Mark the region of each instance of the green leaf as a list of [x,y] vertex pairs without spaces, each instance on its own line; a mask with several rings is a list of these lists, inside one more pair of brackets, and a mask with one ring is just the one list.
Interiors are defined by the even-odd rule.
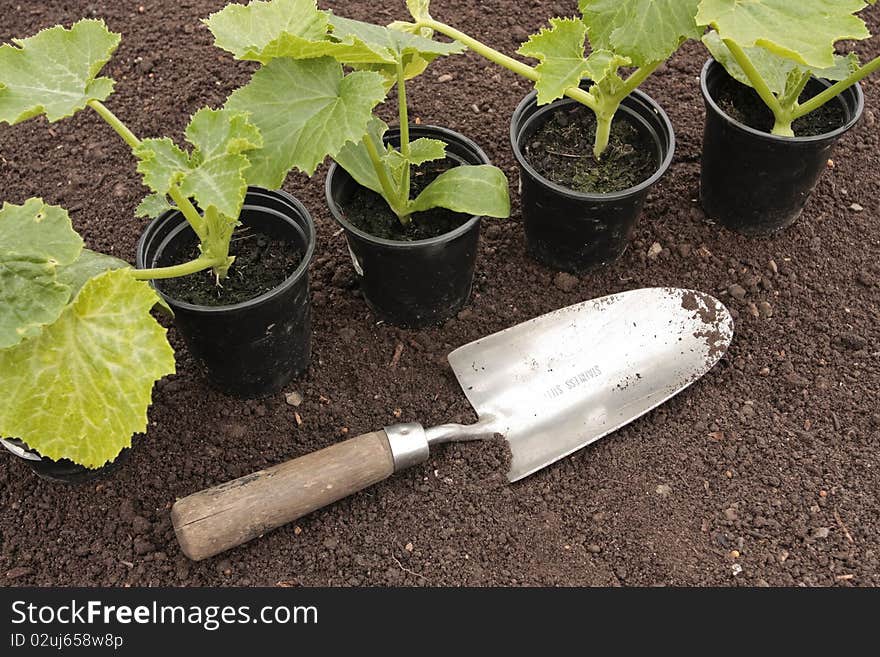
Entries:
[[329,28],[327,12],[318,11],[315,0],[272,0],[268,2],[254,1],[245,6],[230,4],[203,21],[214,35],[217,46],[232,53],[237,59],[263,61],[265,52],[272,44],[285,35],[298,38],[305,43],[324,40]]
[[[358,67],[379,72],[384,76],[389,89],[397,79],[397,62],[401,63],[404,69],[404,78],[408,80],[418,76],[438,57],[464,52],[466,48],[457,42],[447,43],[439,42],[416,33],[383,27],[368,23],[335,16],[330,17],[334,37],[346,40],[355,40],[365,44],[378,54],[382,55],[384,61]],[[354,61],[337,56],[338,60],[350,65],[359,65]]]
[[87,249],[83,249],[79,257],[71,264],[58,268],[58,281],[71,289],[71,296],[75,296],[86,283],[92,278],[110,270],[129,268],[130,264],[123,260]]
[[135,216],[145,218],[157,218],[166,212],[175,208],[168,200],[165,194],[154,193],[145,197],[137,207],[135,211]]
[[356,38],[342,39],[330,37],[329,13],[318,10],[314,0],[273,0],[269,2],[252,2],[246,6],[232,4],[212,15],[204,21],[215,36],[216,45],[232,53],[237,59],[257,61],[266,64],[275,59],[285,57],[297,59],[307,59],[330,56],[350,64],[388,63],[394,61]]
[[21,206],[4,203],[0,212],[0,253],[10,252],[37,257],[56,264],[68,264],[77,258],[83,246],[83,240],[73,229],[68,213],[64,208],[47,205],[41,198],[30,198]]
[[[853,54],[845,56],[835,55],[833,67],[826,69],[814,69],[800,65],[790,59],[779,56],[762,47],[751,47],[743,49],[749,59],[771,91],[778,96],[785,93],[792,78],[807,74],[831,80],[843,80],[856,70],[859,58]],[[715,60],[719,62],[735,80],[752,87],[752,82],[740,66],[727,46],[716,31],[712,31],[703,36],[703,42]]]
[[344,76],[341,65],[329,57],[309,60],[276,59],[257,71],[248,85],[231,94],[226,106],[229,110],[249,112],[251,121],[259,128],[264,140],[264,147],[248,154],[252,167],[246,172],[249,184],[275,189],[280,188],[288,172],[295,167],[311,175],[327,155],[334,157],[349,142],[359,142],[372,118],[372,109],[385,98],[385,87],[381,76],[373,72],[360,71]]
[[421,138],[410,142],[410,149],[411,151],[409,159],[411,165],[418,166],[427,162],[441,160],[446,157],[446,144],[442,141],[435,139]]
[[537,34],[532,36],[516,51],[521,55],[534,58],[540,61],[535,70],[541,76],[535,84],[538,94],[538,104],[543,105],[563,97],[566,89],[578,86],[588,69],[584,52],[587,29],[583,21],[573,18],[552,18],[550,22],[550,29],[544,28]]
[[81,20],[68,29],[58,26],[47,29],[29,38],[13,40],[13,44],[0,45],[0,122],[14,124],[45,113],[49,122],[55,122],[85,108],[90,100],[104,101],[111,93],[115,82],[109,78],[96,76],[113,54],[120,41],[120,36],[109,31],[102,20]]
[[170,138],[144,139],[134,153],[139,160],[137,170],[143,177],[144,184],[158,194],[166,194],[174,186],[178,184],[190,168],[189,161],[189,155],[181,150]]
[[406,7],[414,20],[418,21],[432,19],[429,12],[430,4],[430,0],[406,0]]
[[606,50],[596,50],[590,54],[586,61],[586,68],[585,72],[587,77],[596,84],[600,84],[610,79],[622,83],[622,81],[618,74],[619,68],[623,66],[629,66],[631,63],[629,59]]
[[46,324],[50,324],[58,318],[71,296],[71,287],[58,280],[57,268],[74,262],[82,250],[83,241],[73,229],[68,214],[63,208],[46,205],[41,199],[33,198],[18,206],[5,203],[0,210],[0,349],[9,348],[39,333]]
[[54,459],[66,458],[87,467],[97,468],[116,457],[124,447],[130,446],[132,434],[146,430],[152,387],[156,380],[174,372],[174,356],[163,329],[149,314],[158,297],[148,284],[134,280],[127,269],[107,272],[89,280],[55,323],[45,329],[36,337],[13,348],[0,351],[0,377],[4,382],[5,393],[0,396],[0,435],[20,439],[44,456]]
[[[161,197],[167,194],[174,185],[179,185],[185,196],[194,198],[203,209],[213,206],[223,215],[237,219],[247,188],[245,172],[250,166],[250,160],[243,154],[263,145],[261,133],[248,119],[247,114],[225,110],[203,108],[193,116],[186,130],[187,139],[194,147],[192,154],[188,154],[167,138],[143,140],[135,153],[139,160],[138,171],[144,176],[144,184]],[[160,199],[150,198],[138,211],[151,212],[162,207]]]
[[854,14],[867,6],[862,0],[749,0],[701,0],[696,20],[701,25],[709,25],[718,31],[722,39],[730,39],[745,48],[758,46],[810,68],[825,69],[834,67],[834,44],[841,39],[867,39],[870,34],[863,20]]
[[677,50],[683,40],[699,38],[702,33],[695,20],[699,0],[580,0],[579,7],[589,31],[590,42],[594,50],[608,50],[628,58],[634,66],[641,66],[665,60]]
[[364,142],[367,138],[372,140],[380,154],[383,164],[387,163],[388,150],[384,145],[383,138],[389,127],[381,120],[373,116],[363,138],[356,143],[350,142],[343,147],[333,158],[341,167],[347,171],[358,184],[384,196],[384,192]]
[[496,167],[488,165],[459,166],[443,173],[424,189],[410,206],[410,212],[420,212],[439,207],[470,215],[506,218],[510,216],[510,205],[508,181],[504,173]]

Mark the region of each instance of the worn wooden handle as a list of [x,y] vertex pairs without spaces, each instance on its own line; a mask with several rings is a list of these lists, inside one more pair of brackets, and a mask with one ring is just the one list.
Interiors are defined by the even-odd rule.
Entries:
[[190,559],[201,560],[237,546],[385,479],[394,472],[394,462],[388,439],[384,431],[362,435],[313,453],[191,495],[176,502],[171,511],[173,525],[182,550]]

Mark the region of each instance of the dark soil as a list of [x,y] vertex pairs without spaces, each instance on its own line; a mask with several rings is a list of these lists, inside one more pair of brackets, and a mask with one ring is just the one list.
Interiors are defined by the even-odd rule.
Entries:
[[[426,123],[448,126],[474,139],[511,178],[515,205],[512,220],[489,224],[481,237],[473,299],[465,311],[442,327],[409,332],[377,322],[357,291],[349,253],[323,200],[323,176],[291,176],[284,188],[303,200],[318,223],[318,252],[311,266],[314,330],[312,367],[286,390],[304,398],[297,408],[280,395],[256,402],[224,398],[207,385],[177,334],[178,374],[157,385],[147,434],[136,438],[130,461],[107,480],[74,489],[45,482],[11,454],[0,455],[0,585],[778,585],[879,586],[880,582],[880,250],[880,135],[874,118],[880,107],[880,77],[866,84],[866,117],[840,144],[805,213],[793,227],[768,239],[748,239],[708,223],[697,202],[704,109],[697,79],[707,56],[700,44],[689,44],[645,84],[645,90],[667,110],[677,131],[678,148],[670,170],[651,192],[631,247],[617,263],[579,279],[540,267],[526,255],[516,190],[517,170],[508,139],[510,115],[532,85],[469,54],[439,61],[410,86],[411,115]],[[191,563],[179,552],[168,514],[174,499],[388,424],[409,420],[430,425],[474,419],[445,359],[450,350],[514,324],[576,302],[633,288],[670,285],[695,288],[719,296],[738,318],[734,345],[718,366],[688,390],[638,421],[515,485],[506,484],[502,447],[492,443],[456,444],[436,449],[428,462],[243,547],[204,562]],[[199,19],[223,6],[224,0],[122,3],[105,0],[48,0],[38,3],[3,3],[2,40],[96,13],[125,36],[106,72],[119,81],[108,105],[141,136],[181,135],[190,115],[204,104],[219,105],[231,90],[247,81],[250,69],[215,49]],[[0,190],[16,204],[34,195],[67,207],[90,247],[132,260],[144,223],[132,218],[144,191],[126,146],[92,113],[49,126],[42,120],[0,129]],[[551,15],[570,13],[574,3],[434,0],[431,12],[510,53]],[[382,22],[406,17],[399,0],[320,2],[342,15]],[[863,61],[880,53],[880,40],[855,45]],[[867,9],[871,31],[880,32],[880,7]]]
[[[211,270],[188,276],[159,281],[158,286],[161,291],[176,300],[202,306],[220,306],[236,304],[256,298],[276,288],[295,272],[302,261],[303,254],[294,243],[257,232],[245,226],[237,229],[230,244],[230,255],[236,258],[226,278],[218,285]],[[189,249],[167,264],[179,264],[199,257],[200,253],[197,244],[193,244]]]
[[[752,128],[770,133],[775,123],[773,113],[766,105],[755,90],[731,78],[726,78],[719,83],[714,98],[719,107],[730,117]],[[801,137],[819,136],[834,131],[846,122],[846,113],[839,101],[832,101],[793,122],[792,126],[796,136]],[[806,91],[800,97],[800,102],[804,103],[817,94]]]
[[583,193],[611,193],[631,188],[648,179],[656,172],[659,165],[655,145],[649,134],[640,130],[624,117],[618,116],[613,123],[608,147],[598,163],[593,154],[597,123],[593,112],[580,105],[569,108],[561,108],[553,112],[529,139],[525,154],[538,173],[557,184]]
[[[409,223],[404,226],[382,197],[368,189],[356,185],[354,192],[342,208],[345,218],[360,230],[377,237],[398,241],[415,241],[439,236],[452,231],[470,221],[471,216],[440,208],[413,214]],[[415,198],[432,182],[441,174],[460,164],[448,157],[445,161],[432,162],[413,168],[411,176],[411,198]]]

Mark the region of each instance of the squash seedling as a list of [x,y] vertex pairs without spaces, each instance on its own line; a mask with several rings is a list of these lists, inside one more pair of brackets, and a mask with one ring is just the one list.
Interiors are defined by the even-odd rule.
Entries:
[[[245,173],[251,185],[278,186],[292,166],[310,175],[327,156],[335,160],[361,185],[381,195],[404,226],[413,214],[439,207],[466,214],[505,217],[509,216],[508,180],[498,168],[486,165],[457,166],[442,173],[415,198],[411,198],[412,168],[446,158],[445,143],[434,139],[411,140],[405,82],[421,74],[434,59],[462,51],[458,44],[440,43],[420,34],[407,33],[318,11],[314,0],[273,0],[228,6],[205,20],[218,45],[239,59],[261,63],[248,85],[232,94],[225,107],[230,111],[245,111],[264,136],[264,145],[249,155],[254,167]],[[392,148],[383,138],[389,127],[372,113],[396,86],[401,146]]]
[[[567,96],[584,105],[595,114],[597,125],[593,155],[599,161],[607,149],[613,121],[623,101],[635,90],[688,39],[699,38],[701,33],[694,18],[699,0],[579,0],[580,17],[550,19],[550,25],[531,37],[516,53],[540,61],[535,68],[504,54],[449,25],[433,19],[429,12],[429,0],[408,0],[407,5],[414,22],[394,24],[397,29],[416,31],[426,29],[435,31],[454,39],[485,58],[533,82],[538,93],[537,100],[540,106]],[[580,86],[584,77],[593,82],[586,90]],[[590,56],[584,55],[588,36],[592,49]],[[625,78],[620,71],[625,68],[635,69]]]
[[[22,206],[4,205],[0,215],[0,372],[9,394],[0,395],[0,436],[19,439],[44,456],[55,460],[65,458],[89,468],[99,468],[130,444],[132,433],[144,431],[153,382],[174,371],[173,353],[163,330],[148,313],[160,299],[145,281],[183,276],[210,269],[218,281],[226,276],[230,267],[229,245],[247,188],[243,172],[251,165],[244,154],[262,145],[261,135],[242,112],[202,109],[194,115],[185,133],[193,151],[185,152],[168,139],[139,139],[104,104],[116,83],[98,75],[121,41],[101,20],[81,20],[68,29],[59,25],[0,47],[0,122],[12,125],[44,115],[50,124],[90,108],[117,132],[139,160],[138,170],[153,193],[140,205],[139,213],[155,216],[171,208],[169,197],[188,221],[200,242],[200,255],[192,261],[161,268],[136,270],[121,261],[83,249],[83,241],[73,230],[66,211],[32,198]],[[200,214],[191,198],[204,210]]]
[[[867,39],[871,36],[864,21],[855,14],[877,0],[799,0],[795,11],[789,0],[754,0],[747,2],[732,0],[700,0],[697,22],[712,28],[702,39],[712,55],[735,80],[753,88],[772,112],[775,120],[771,134],[794,138],[793,122],[822,107],[861,80],[880,69],[880,56],[861,66],[856,54],[835,54],[835,44],[842,39]],[[836,83],[802,103],[801,96],[812,77],[827,79]]]

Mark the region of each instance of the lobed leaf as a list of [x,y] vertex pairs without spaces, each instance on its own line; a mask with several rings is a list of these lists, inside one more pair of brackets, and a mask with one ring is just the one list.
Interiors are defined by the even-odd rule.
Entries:
[[14,124],[44,114],[50,122],[55,122],[85,108],[90,100],[104,101],[111,93],[115,82],[108,77],[96,77],[118,47],[120,35],[110,32],[102,20],[81,20],[68,29],[58,26],[44,30],[29,38],[13,40],[13,44],[0,45],[0,122]]
[[538,95],[537,100],[540,105],[546,104],[563,97],[566,89],[578,86],[588,69],[584,51],[586,42],[587,28],[583,21],[573,18],[551,18],[550,22],[551,28],[544,28],[537,34],[530,37],[528,41],[519,48],[518,54],[541,61],[535,69],[540,76],[535,85]]
[[83,241],[73,229],[68,214],[63,208],[47,205],[40,199],[30,199],[20,206],[5,203],[0,210],[0,349],[9,348],[39,333],[44,326],[57,320],[71,296],[71,286],[57,279],[57,267],[72,264],[82,252]]
[[174,355],[162,328],[149,313],[159,298],[147,283],[134,280],[127,269],[107,272],[89,280],[55,323],[45,328],[38,336],[10,349],[0,351],[0,373],[7,389],[0,397],[0,435],[22,440],[42,455],[54,459],[66,458],[90,468],[97,468],[116,457],[123,448],[130,446],[132,434],[145,431],[153,384],[157,379],[174,372]]
[[635,67],[666,60],[675,52],[684,40],[699,38],[703,31],[698,27],[695,17],[700,0],[580,0],[579,7],[589,31],[590,42],[594,50],[607,50],[628,58]]
[[[844,80],[859,67],[857,55],[834,55],[834,66],[822,70],[803,66],[790,59],[782,57],[762,47],[750,47],[743,49],[749,59],[771,91],[778,96],[784,95],[793,76],[811,75],[830,80]],[[712,30],[703,36],[703,42],[715,60],[719,62],[735,80],[752,87],[752,83],[718,33]]]
[[248,154],[252,167],[246,171],[249,184],[275,189],[281,186],[288,172],[295,167],[311,175],[326,156],[335,157],[348,142],[358,143],[367,131],[374,107],[384,100],[386,93],[382,77],[375,72],[360,71],[345,75],[340,64],[329,57],[307,60],[277,59],[258,70],[247,85],[231,94],[226,106],[229,110],[249,112],[251,122],[257,126],[264,139],[263,147]]
[[109,270],[130,268],[130,265],[126,261],[84,248],[78,258],[70,264],[59,268],[57,273],[59,282],[69,287],[71,292],[71,296],[75,296],[89,280]]
[[870,35],[863,20],[854,14],[867,6],[863,0],[763,0],[701,0],[696,20],[701,25],[708,25],[717,30],[722,39],[731,39],[744,48],[756,46],[765,48],[775,54],[792,60],[804,66],[817,69],[827,69],[835,66],[834,44],[841,39],[867,39]]
[[459,166],[443,173],[421,192],[409,208],[411,212],[419,212],[438,207],[449,209],[456,212],[477,216],[486,216],[504,218],[510,215],[510,203],[507,177],[499,168],[489,165]]
[[619,84],[624,83],[618,74],[619,68],[623,66],[629,66],[632,62],[627,58],[607,50],[595,50],[590,54],[585,63],[585,72],[587,77],[596,84],[608,83]]
[[203,209],[213,206],[223,215],[237,219],[248,187],[244,172],[250,167],[250,160],[243,154],[263,146],[261,132],[249,120],[247,114],[232,111],[203,108],[193,116],[186,130],[187,140],[194,146],[192,154],[188,154],[167,138],[143,140],[135,153],[139,159],[138,170],[143,176],[144,182],[154,193],[139,205],[138,213],[152,213],[164,211],[168,207],[165,195],[177,184],[186,196],[194,198]]
[[384,192],[365,144],[365,139],[372,139],[385,164],[388,153],[383,140],[384,136],[388,129],[387,124],[380,119],[373,117],[360,141],[347,143],[333,158],[358,184],[384,196]]
[[168,201],[167,195],[163,194],[153,193],[145,197],[136,208],[135,213],[135,217],[152,218],[156,218],[175,207]]
[[425,138],[415,139],[410,144],[411,151],[409,159],[410,164],[417,166],[425,163],[444,159],[446,156],[446,144],[441,140]]
[[387,56],[356,38],[341,39],[330,37],[329,13],[318,10],[314,0],[273,0],[265,2],[259,0],[246,6],[233,4],[214,14],[204,21],[215,36],[216,45],[230,52],[238,59],[257,61],[264,64],[278,58],[308,59],[329,56],[350,64],[393,63]]

